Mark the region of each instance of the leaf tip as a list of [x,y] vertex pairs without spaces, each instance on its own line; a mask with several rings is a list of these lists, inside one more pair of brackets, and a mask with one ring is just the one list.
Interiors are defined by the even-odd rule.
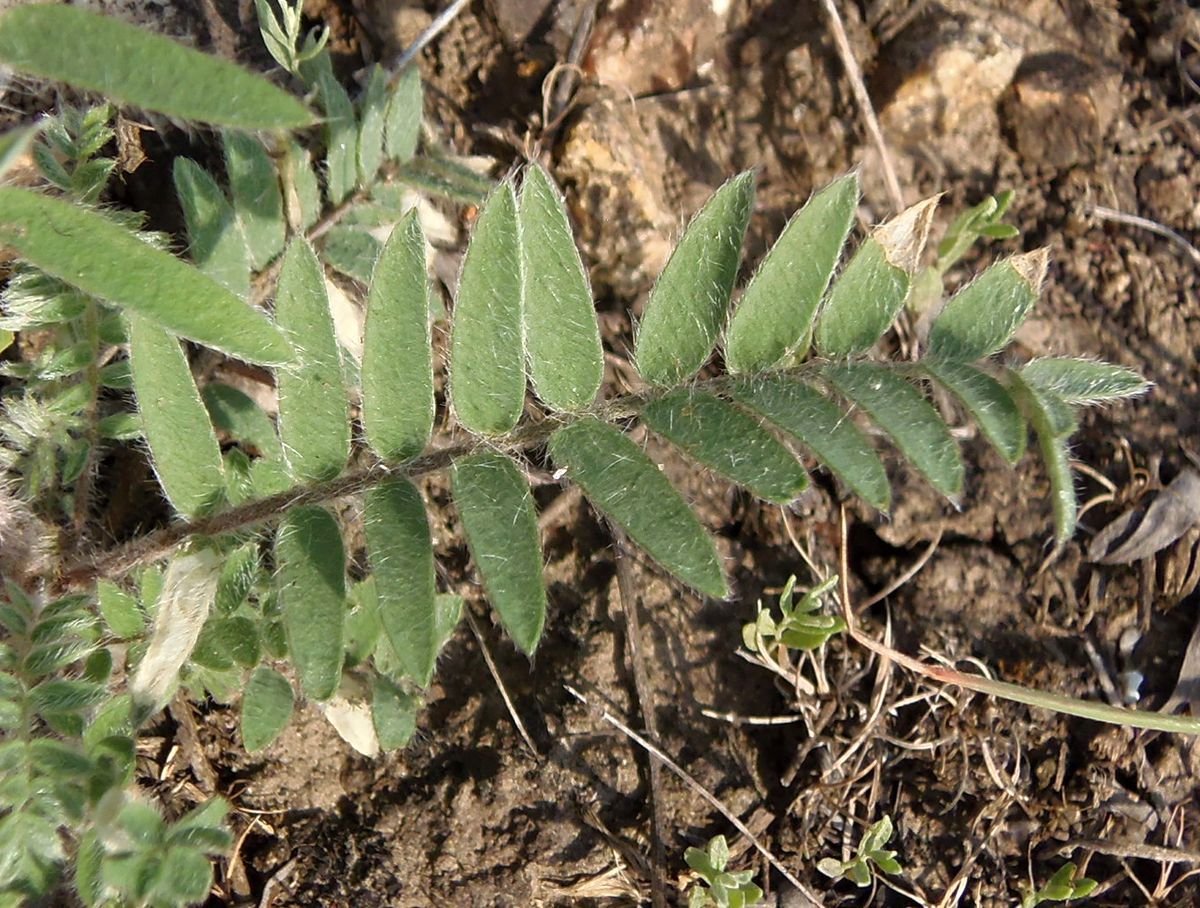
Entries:
[[911,274],[917,270],[921,254],[925,247],[936,207],[942,196],[938,194],[915,204],[876,229],[873,236],[882,248],[889,263]]
[[1049,259],[1049,247],[1042,247],[1030,252],[1012,256],[1007,262],[1032,289],[1035,295],[1040,293],[1047,274]]

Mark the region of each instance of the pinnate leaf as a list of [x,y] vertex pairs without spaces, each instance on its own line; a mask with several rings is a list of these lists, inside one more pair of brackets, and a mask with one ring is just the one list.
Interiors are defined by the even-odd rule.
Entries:
[[708,358],[723,326],[739,266],[741,248],[754,201],[754,174],[749,170],[733,178],[717,190],[687,228],[651,292],[636,336],[635,353],[639,373],[651,384],[673,387],[694,374]]
[[251,268],[245,242],[236,222],[233,210],[221,189],[209,174],[188,158],[178,157],[174,164],[174,184],[183,211],[189,242],[189,253],[198,269],[243,299],[249,294]]
[[294,352],[262,312],[258,312],[190,264],[149,245],[100,214],[45,195],[11,187],[0,187],[0,243],[11,246],[18,254],[43,271],[79,289],[149,319],[179,335],[246,361],[279,366],[291,361]]
[[599,388],[603,372],[602,349],[590,287],[572,235],[563,198],[547,173],[537,164],[527,169],[521,194],[519,216],[524,267],[524,322],[531,381],[540,398],[552,407],[570,412],[591,405]]
[[453,473],[453,494],[472,555],[490,600],[508,633],[523,652],[532,656],[542,635],[546,609],[546,596],[542,576],[542,554],[532,494],[521,472],[512,460],[498,452],[485,451],[456,461]]
[[239,132],[226,130],[223,135],[224,156],[234,210],[240,225],[251,266],[256,270],[261,269],[283,250],[285,242],[285,227],[282,193],[276,166],[261,143],[253,137]]
[[1048,256],[1046,248],[1015,257],[993,265],[951,298],[930,328],[928,346],[931,357],[972,361],[999,351],[1007,343],[1035,303],[1046,271]]
[[641,414],[648,426],[712,470],[748,488],[761,498],[780,503],[789,502],[807,487],[807,474],[788,449],[754,418],[743,410],[705,391],[684,388],[673,391],[649,403]]
[[275,547],[279,597],[290,653],[304,693],[314,700],[327,700],[337,691],[341,673],[346,605],[344,550],[339,528],[332,514],[317,506],[300,506],[292,509],[281,522]]
[[919,390],[886,366],[872,363],[858,363],[841,366],[827,366],[821,373],[837,390],[864,410],[878,426],[886,432],[909,461],[943,494],[952,497],[961,492],[964,472],[958,447],[942,418]]
[[53,4],[33,4],[10,9],[0,17],[0,63],[21,73],[58,81],[95,92],[124,106],[143,108],[179,118],[247,130],[300,128],[313,123],[312,115],[299,101],[264,79],[226,61],[109,17],[77,7]]
[[730,388],[735,400],[756,412],[795,439],[838,476],[854,492],[874,507],[886,511],[890,503],[890,485],[882,464],[870,443],[848,415],[811,387],[799,380],[781,377],[741,381]]
[[1032,361],[1020,369],[1022,378],[1030,385],[1071,404],[1091,404],[1138,395],[1145,392],[1151,385],[1135,372],[1119,366],[1087,359],[1065,358],[1046,358]]
[[225,486],[220,450],[209,417],[195,385],[187,359],[176,338],[147,319],[131,314],[129,321],[129,339],[131,371],[145,438],[149,446],[155,470],[167,498],[179,513],[191,517],[210,511],[222,500]]
[[480,213],[463,262],[455,306],[450,361],[451,390],[457,418],[468,430],[489,435],[505,434],[516,425],[523,409],[525,389],[524,348],[522,326],[522,293],[521,254],[515,195],[507,181],[491,194]]
[[730,325],[726,346],[727,363],[732,372],[763,372],[776,364],[791,350],[802,356],[811,332],[814,317],[831,279],[852,224],[859,193],[857,174],[851,174],[841,178],[819,192],[793,217],[764,259],[743,294]]
[[549,449],[554,462],[581,487],[593,504],[626,532],[630,538],[679,579],[703,593],[718,599],[728,597],[729,590],[714,543],[682,498],[647,455],[623,433],[590,416],[558,430],[550,439]]
[[284,256],[276,293],[276,322],[289,336],[298,354],[298,366],[278,371],[279,427],[286,461],[293,477],[299,480],[324,479],[337,474],[345,464],[349,453],[350,435],[348,403],[342,377],[342,366],[321,265],[308,243],[300,237],[292,242]]
[[950,361],[924,360],[921,365],[929,375],[954,395],[973,417],[984,434],[1001,455],[1011,464],[1016,464],[1024,454],[1028,432],[1026,422],[1009,392],[991,376],[968,364]]
[[283,730],[290,720],[294,705],[294,695],[290,682],[276,670],[264,665],[257,668],[251,676],[244,692],[241,713],[241,731],[243,743],[247,751],[253,753],[267,747]]
[[418,455],[429,441],[434,417],[432,362],[424,240],[416,210],[409,213],[393,230],[374,269],[367,300],[361,372],[363,426],[370,446],[386,461],[402,461]]
[[408,479],[398,477],[369,490],[365,496],[364,519],[367,545],[377,592],[377,607],[380,620],[402,670],[421,687],[429,685],[439,647],[433,546],[421,493]]

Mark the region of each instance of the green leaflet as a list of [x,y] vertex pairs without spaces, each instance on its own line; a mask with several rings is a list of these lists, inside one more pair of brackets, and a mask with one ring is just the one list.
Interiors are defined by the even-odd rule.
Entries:
[[869,442],[850,417],[821,394],[799,380],[779,377],[757,380],[745,380],[732,386],[731,392],[735,400],[756,412],[798,441],[831,470],[856,494],[881,511],[886,511],[890,504],[890,485],[882,464]]
[[385,461],[403,461],[418,455],[429,441],[434,417],[434,406],[430,331],[424,240],[417,213],[414,209],[395,227],[374,269],[367,300],[361,371],[363,427],[369,444]]
[[39,126],[28,126],[5,131],[0,136],[0,179],[4,176],[7,172],[22,156],[39,131]]
[[806,350],[817,308],[828,286],[851,227],[859,195],[857,174],[850,174],[822,189],[794,216],[764,259],[743,294],[730,325],[725,347],[727,364],[732,372],[762,372],[777,364],[791,350],[801,357]]
[[314,170],[310,153],[297,142],[290,139],[285,143],[285,156],[280,170],[284,176],[283,184],[287,189],[288,198],[286,202],[289,212],[294,212],[297,231],[306,231],[312,227],[320,217],[322,210],[322,201],[319,183]]
[[243,743],[248,752],[253,753],[262,750],[275,740],[290,721],[294,706],[294,695],[291,685],[285,677],[270,667],[262,665],[255,670],[247,683],[243,697],[241,713],[241,731]]
[[879,227],[865,240],[834,284],[817,325],[817,344],[824,354],[837,358],[870,349],[891,325],[905,302],[911,281],[926,241],[936,201],[931,199],[914,206]]
[[396,478],[367,491],[365,497],[364,518],[367,547],[376,585],[379,617],[402,669],[419,686],[428,687],[440,643],[437,633],[435,573],[432,541],[421,494],[407,478]]
[[546,609],[546,596],[542,576],[542,553],[532,495],[522,473],[511,459],[497,452],[485,451],[456,461],[453,470],[453,495],[472,555],[490,600],[508,633],[523,652],[532,656],[542,635]]
[[292,509],[281,522],[275,546],[279,598],[289,651],[304,693],[313,700],[327,700],[337,691],[341,675],[346,600],[344,553],[339,527],[331,514],[317,506],[299,506]]
[[398,170],[397,177],[399,181],[426,194],[441,196],[463,204],[478,205],[496,188],[496,184],[453,158],[422,155],[406,161]]
[[131,371],[145,438],[149,446],[156,474],[166,496],[176,510],[189,518],[211,511],[222,501],[225,485],[220,450],[210,421],[194,382],[187,359],[177,339],[149,320],[131,314],[129,318],[129,340]]
[[388,103],[387,74],[377,63],[373,68],[362,100],[357,148],[358,179],[361,185],[366,186],[372,183],[383,161],[385,121]]
[[353,105],[345,90],[327,63],[318,71],[317,86],[322,108],[325,114],[326,160],[327,190],[332,204],[342,203],[354,191],[358,176],[357,150],[358,146],[358,133]]
[[419,141],[422,115],[423,95],[418,67],[412,63],[398,77],[388,99],[385,127],[385,145],[388,158],[403,163],[413,158]]
[[273,422],[254,400],[240,390],[221,383],[211,383],[202,388],[201,395],[215,428],[227,433],[235,440],[256,449],[265,459],[282,459],[282,449]]
[[470,431],[490,435],[501,435],[515,427],[523,410],[525,390],[524,348],[521,324],[522,298],[521,254],[515,198],[511,184],[506,182],[490,195],[480,214],[463,261],[454,313],[450,358],[450,380],[453,403],[459,421]]
[[110,581],[102,580],[97,583],[97,604],[102,617],[113,635],[121,639],[139,638],[145,630],[145,617],[136,599],[122,590]]
[[930,327],[928,342],[929,355],[939,358],[972,361],[996,352],[1003,348],[1026,317],[1035,303],[1047,265],[1047,249],[1041,249],[1032,253],[1016,256],[994,265],[952,297]]
[[229,180],[233,207],[244,237],[245,247],[253,270],[260,270],[283,250],[285,242],[285,225],[282,194],[276,166],[261,143],[253,137],[242,133],[226,130],[222,136],[227,175]]
[[303,239],[295,239],[284,256],[276,293],[276,317],[278,325],[288,333],[298,353],[298,365],[292,369],[280,369],[277,375],[279,403],[279,430],[286,462],[293,477],[302,481],[328,478],[337,474],[345,464],[349,454],[350,434],[348,404],[342,378],[341,360],[325,287],[323,270],[313,251]]
[[621,432],[590,416],[557,431],[548,442],[552,459],[585,493],[593,504],[627,532],[630,538],[679,579],[707,595],[723,600],[730,593],[714,543],[683,499],[658,468],[635,443]]
[[739,408],[707,392],[683,388],[673,391],[647,405],[642,412],[642,418],[648,426],[712,470],[748,488],[761,498],[778,503],[788,503],[807,487],[807,474],[788,449],[754,418]]
[[709,357],[725,320],[737,273],[741,250],[754,199],[754,173],[749,170],[733,178],[720,187],[690,223],[649,295],[635,341],[635,357],[639,372],[649,383],[672,387],[696,373]]
[[1077,525],[1078,507],[1069,460],[1068,438],[1078,427],[1071,406],[1050,392],[1034,387],[1017,370],[1007,370],[1007,379],[1014,394],[1035,430],[1051,488],[1052,507],[1054,516],[1056,549],[1061,549],[1073,536]]
[[174,163],[174,185],[182,207],[189,241],[189,253],[198,268],[218,283],[244,299],[249,293],[251,268],[244,239],[237,227],[233,210],[224,194],[209,174],[189,159],[179,156]]
[[573,411],[591,405],[599,389],[603,371],[602,348],[590,287],[572,233],[562,196],[545,171],[536,164],[527,169],[521,193],[519,214],[524,283],[524,321],[530,377],[538,396],[554,409]]
[[372,272],[383,245],[369,232],[352,226],[338,225],[329,230],[324,239],[322,249],[322,259],[334,269],[366,286],[370,285]]
[[1001,455],[1011,464],[1016,464],[1024,454],[1028,430],[1024,419],[1008,391],[997,381],[973,366],[957,362],[925,359],[920,364],[924,371],[953,394],[972,415],[984,434]]
[[373,722],[380,749],[386,751],[406,746],[415,731],[416,725],[416,715],[421,705],[420,698],[404,691],[389,679],[376,675],[372,682],[372,710]]
[[1046,358],[1031,361],[1020,369],[1021,377],[1031,386],[1050,393],[1070,404],[1093,404],[1142,394],[1150,387],[1150,383],[1133,371],[1116,365],[1084,359],[1068,358]]
[[820,372],[839,392],[862,408],[878,426],[891,437],[900,451],[941,492],[950,498],[962,491],[964,471],[957,444],[940,416],[919,390],[885,366],[871,363],[857,363],[841,366],[827,366]]
[[24,74],[55,80],[97,93],[126,107],[139,107],[183,119],[248,130],[301,128],[312,124],[312,115],[299,101],[262,78],[235,65],[106,16],[75,7],[52,4],[36,4],[9,9],[0,19],[0,63]]
[[[292,361],[293,351],[269,320],[206,275],[167,252],[155,249],[104,216],[55,198],[17,188],[0,187],[0,243],[11,246],[20,256],[47,273],[83,291],[145,317],[179,335],[247,361],[279,366]],[[44,8],[24,6],[13,12]]]

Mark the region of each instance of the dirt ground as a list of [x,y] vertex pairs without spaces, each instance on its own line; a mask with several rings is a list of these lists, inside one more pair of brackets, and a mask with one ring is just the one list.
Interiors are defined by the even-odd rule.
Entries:
[[[707,802],[567,692],[568,684],[639,730],[652,724],[657,744],[743,821],[827,905],[1018,905],[1020,884],[1074,859],[1101,885],[1091,905],[1200,905],[1200,807],[1195,749],[1168,735],[1136,734],[931,685],[839,638],[805,673],[817,689],[800,695],[737,655],[741,624],[794,573],[810,584],[798,547],[827,572],[838,566],[838,505],[827,476],[789,509],[768,506],[684,465],[647,441],[717,536],[735,582],[730,602],[703,601],[669,582],[636,552],[620,550],[587,505],[552,483],[539,489],[551,605],[547,636],[531,665],[491,623],[448,512],[437,527],[449,585],[467,595],[483,636],[463,624],[445,652],[412,745],[372,761],[354,753],[311,708],[263,755],[248,758],[238,743],[236,709],[176,707],[144,750],[170,810],[213,792],[231,798],[239,844],[210,903],[283,906],[598,905],[648,903],[659,880],[668,905],[685,903],[683,850],[722,832],[779,906],[808,905]],[[1020,238],[978,249],[950,277],[961,282],[999,255],[1048,244],[1053,259],[1045,297],[1013,349],[1014,355],[1091,354],[1139,370],[1156,384],[1146,398],[1088,413],[1074,446],[1076,460],[1115,485],[1113,500],[1089,510],[1063,556],[1039,573],[1050,531],[1048,484],[1033,454],[1011,471],[975,436],[965,439],[968,488],[958,512],[893,460],[897,505],[889,519],[850,503],[851,596],[861,603],[903,576],[933,542],[937,549],[916,576],[861,615],[867,630],[897,647],[1065,694],[1100,699],[1123,671],[1141,672],[1140,707],[1158,708],[1171,696],[1197,615],[1197,597],[1180,597],[1166,564],[1098,569],[1085,560],[1086,538],[1199,450],[1200,255],[1105,211],[1138,215],[1200,243],[1200,17],[1181,0],[838,0],[907,203],[942,192],[940,224],[990,192],[1013,188]],[[820,3],[813,0],[498,0],[474,3],[420,57],[432,130],[455,152],[493,157],[496,173],[536,156],[565,186],[601,309],[611,390],[620,387],[632,321],[687,218],[727,175],[752,166],[760,171],[747,268],[814,189],[856,166],[864,178],[863,224],[892,213],[881,170]],[[323,0],[307,10],[333,27],[338,61],[347,72],[404,46],[439,5]],[[815,870],[819,858],[848,856],[866,825],[890,815],[902,873],[871,889],[831,883]],[[199,41],[251,64],[266,65],[247,4],[196,2]],[[596,18],[577,65],[560,68],[590,6]],[[533,747],[522,740],[480,648],[482,639]],[[1107,491],[1095,477],[1079,474],[1084,500]],[[555,87],[572,74],[579,86],[568,108]],[[745,717],[792,717],[790,724],[747,724]],[[1160,560],[1191,558],[1178,546]]]

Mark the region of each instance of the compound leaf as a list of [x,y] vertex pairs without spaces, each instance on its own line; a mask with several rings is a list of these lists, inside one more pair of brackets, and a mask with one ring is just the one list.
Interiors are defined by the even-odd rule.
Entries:
[[1027,437],[1027,425],[1013,398],[1001,384],[975,367],[963,363],[948,361],[924,360],[920,365],[934,379],[954,395],[973,416],[983,433],[1009,464],[1016,464],[1024,454]]
[[891,325],[904,303],[927,237],[937,199],[930,199],[913,206],[879,227],[865,240],[834,284],[817,327],[817,344],[825,355],[846,356],[869,349]]
[[530,376],[540,398],[554,408],[571,412],[590,405],[599,389],[603,371],[602,350],[591,291],[572,233],[562,196],[545,171],[536,164],[527,169],[521,193],[519,210],[524,282],[524,320]]
[[413,158],[419,141],[422,113],[423,95],[418,67],[414,63],[405,68],[398,77],[388,99],[384,133],[386,152],[389,159],[403,163]]
[[424,240],[417,212],[413,210],[395,227],[375,265],[367,300],[361,372],[363,426],[370,446],[386,461],[402,461],[418,455],[429,441],[434,417],[432,361]]
[[299,480],[323,479],[337,474],[345,464],[349,454],[350,432],[347,396],[343,385],[341,361],[321,265],[306,241],[299,237],[291,243],[284,257],[276,292],[276,317],[279,327],[287,332],[298,354],[297,367],[278,371],[279,427],[286,462],[293,477]]
[[24,74],[55,80],[95,92],[126,107],[139,107],[179,118],[242,129],[291,129],[312,125],[313,116],[299,101],[263,78],[226,61],[109,17],[76,7],[53,4],[34,4],[9,9],[0,19],[0,63]]
[[929,355],[939,358],[972,361],[999,351],[1007,343],[1035,303],[1047,268],[1048,250],[1042,249],[1014,257],[994,265],[952,297],[930,327],[928,342]]
[[337,690],[341,674],[346,603],[344,549],[338,525],[331,514],[318,506],[297,506],[287,513],[280,525],[275,546],[279,598],[289,651],[304,693],[314,700],[328,700]]
[[639,372],[650,383],[662,386],[675,386],[699,370],[712,351],[725,320],[738,269],[742,244],[754,200],[754,172],[746,171],[722,185],[689,224],[649,296],[635,342],[635,356]]
[[457,418],[469,431],[496,436],[512,430],[523,410],[525,387],[524,350],[521,321],[522,299],[521,255],[515,198],[511,184],[506,182],[491,194],[480,214],[464,258],[454,313],[450,361],[451,390]]
[[647,405],[642,412],[643,419],[650,428],[714,471],[748,488],[761,498],[780,503],[789,502],[807,487],[807,474],[788,449],[754,418],[743,410],[705,391],[684,388],[673,391]]
[[813,388],[798,380],[781,377],[771,377],[759,380],[744,380],[730,388],[735,400],[757,413],[795,439],[838,476],[854,492],[874,507],[886,512],[890,503],[890,487],[884,467],[867,439],[849,416]]
[[429,686],[439,646],[433,545],[422,498],[417,488],[406,478],[395,478],[368,490],[365,496],[364,517],[366,540],[376,586],[379,618],[397,659],[407,675],[421,687]]
[[1149,388],[1149,383],[1134,371],[1112,364],[1078,358],[1045,358],[1031,361],[1020,369],[1021,377],[1030,385],[1071,404],[1092,404],[1142,394]]
[[250,362],[277,366],[290,362],[294,352],[263,313],[259,312],[191,265],[166,252],[153,247],[102,215],[55,198],[17,188],[0,187],[0,242],[12,247],[19,255],[43,271],[83,291],[152,320],[176,334]]
[[807,346],[817,308],[829,284],[851,226],[859,195],[857,173],[841,178],[819,192],[793,217],[764,259],[743,294],[730,325],[726,343],[726,360],[732,372],[762,372],[774,366],[791,350],[802,356]]
[[212,426],[193,379],[187,359],[177,339],[147,318],[129,315],[129,346],[132,378],[144,435],[149,446],[155,471],[167,498],[179,513],[191,517],[210,511],[222,500],[225,484],[220,450]]
[[188,158],[180,157],[175,160],[173,173],[175,189],[181,204],[188,236],[190,256],[200,270],[238,296],[246,298],[250,287],[250,264],[245,243],[236,223],[233,210],[224,194],[210,175]]
[[263,664],[255,669],[248,682],[243,697],[241,715],[241,731],[244,747],[251,753],[262,750],[275,740],[290,721],[294,706],[294,695],[290,682],[277,671]]
[[550,439],[549,448],[553,460],[582,489],[595,506],[625,530],[630,538],[679,579],[707,595],[720,599],[729,596],[729,590],[715,545],[679,493],[670,484],[659,469],[635,443],[618,430],[590,416],[557,431]]
[[486,451],[455,461],[453,475],[453,494],[471,552],[490,600],[505,628],[521,650],[530,656],[534,653],[543,632],[546,607],[546,596],[542,576],[542,554],[533,499],[527,483],[514,461],[498,452]]
[[872,363],[857,363],[840,366],[827,366],[821,373],[839,392],[863,409],[877,425],[889,435],[906,458],[943,494],[953,497],[962,491],[964,471],[957,444],[940,416],[919,390],[885,366]]
[[374,726],[380,749],[386,751],[406,746],[416,729],[416,716],[421,704],[420,698],[406,692],[387,678],[378,675],[373,679],[372,696],[372,713]]
[[284,249],[286,233],[282,193],[276,166],[261,143],[253,137],[239,132],[227,130],[222,136],[226,170],[229,179],[233,208],[239,221],[252,268],[259,271]]

